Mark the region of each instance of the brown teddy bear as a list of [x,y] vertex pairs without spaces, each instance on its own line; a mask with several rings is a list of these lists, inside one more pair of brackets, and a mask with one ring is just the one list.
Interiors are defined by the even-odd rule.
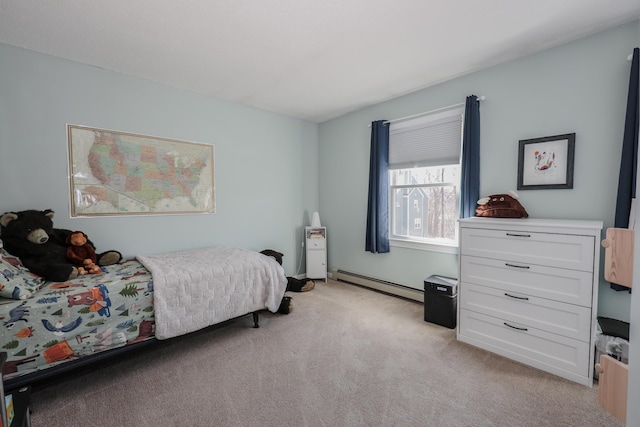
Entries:
[[97,256],[93,247],[89,244],[87,235],[81,231],[73,231],[67,236],[66,243],[69,245],[66,254],[68,259],[78,266],[78,272],[80,275],[91,274],[98,274],[103,272],[97,264]]

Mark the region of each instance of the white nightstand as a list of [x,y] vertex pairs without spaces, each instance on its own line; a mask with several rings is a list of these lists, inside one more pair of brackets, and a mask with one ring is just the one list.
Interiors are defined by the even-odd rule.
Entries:
[[306,275],[307,279],[320,279],[327,280],[327,266],[326,243],[326,227],[305,227],[306,266]]

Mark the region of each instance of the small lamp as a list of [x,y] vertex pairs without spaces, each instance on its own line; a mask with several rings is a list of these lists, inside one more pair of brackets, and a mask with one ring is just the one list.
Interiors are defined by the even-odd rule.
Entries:
[[313,213],[311,222],[311,226],[314,227],[321,227],[320,216],[319,218],[319,214],[317,211]]

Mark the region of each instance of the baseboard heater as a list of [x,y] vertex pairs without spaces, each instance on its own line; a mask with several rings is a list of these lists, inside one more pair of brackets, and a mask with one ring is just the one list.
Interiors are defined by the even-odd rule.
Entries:
[[375,278],[339,269],[332,269],[332,279],[366,287],[390,294],[417,301],[424,302],[424,291],[388,281]]

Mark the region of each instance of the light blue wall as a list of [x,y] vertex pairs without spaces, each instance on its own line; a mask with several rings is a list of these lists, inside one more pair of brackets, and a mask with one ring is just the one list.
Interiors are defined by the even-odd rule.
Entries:
[[[470,94],[488,96],[481,106],[481,191],[483,195],[516,189],[517,140],[576,131],[576,160],[573,190],[520,191],[521,201],[532,217],[599,219],[612,227],[629,67],[626,57],[637,43],[638,23],[636,22],[511,62],[481,71],[317,125],[226,102],[136,78],[0,44],[0,178],[4,184],[0,202],[0,211],[51,208],[57,212],[55,223],[59,227],[85,230],[101,250],[115,248],[128,256],[211,245],[236,245],[258,250],[269,247],[284,251],[287,274],[297,274],[301,258],[302,227],[309,223],[310,212],[319,209],[323,225],[328,226],[329,268],[342,268],[421,289],[424,277],[434,273],[456,275],[457,256],[394,247],[391,254],[375,255],[364,252],[370,121],[401,117],[461,102]],[[217,214],[70,219],[65,124],[69,123],[215,144]],[[602,282],[599,295],[599,314],[625,320],[629,318],[629,294],[613,292]]]
[[[309,214],[318,208],[317,125],[255,109],[241,106],[144,80],[0,44],[0,180],[3,184],[0,199],[0,212],[52,208],[56,213],[54,224],[60,228],[84,230],[101,250],[116,249],[129,256],[208,246],[231,245],[257,250],[272,248],[284,253],[284,266],[288,275],[295,275],[301,254],[302,228],[309,223]],[[94,218],[70,218],[66,127],[68,123],[205,143],[215,145],[215,179],[217,212],[213,214]]]
[[[367,125],[373,120],[399,118],[462,102],[471,94],[488,97],[480,106],[481,124],[481,195],[506,192],[517,189],[518,140],[576,132],[574,188],[570,190],[531,190],[519,192],[521,202],[532,217],[585,219],[602,220],[607,228],[613,224],[630,63],[626,59],[637,42],[638,22],[626,25],[482,71],[473,73],[321,124],[319,130],[320,164],[320,214],[324,225],[328,227],[329,268],[340,268],[421,289],[423,279],[432,274],[457,275],[457,256],[393,247],[391,253],[374,255],[364,251],[367,199],[370,130]],[[599,294],[599,314],[629,321],[630,294],[614,292],[602,281]]]

